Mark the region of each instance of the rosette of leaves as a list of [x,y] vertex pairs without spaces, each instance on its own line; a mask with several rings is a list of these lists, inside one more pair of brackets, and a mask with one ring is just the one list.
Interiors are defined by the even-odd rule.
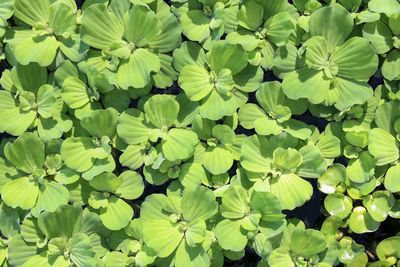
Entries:
[[92,60],[101,66],[100,71],[108,69],[116,73],[116,82],[121,89],[128,89],[129,87],[142,88],[154,82],[156,85],[163,84],[165,80],[171,80],[167,83],[172,83],[175,78],[175,73],[171,66],[172,58],[166,54],[177,47],[181,40],[181,28],[175,16],[170,11],[169,5],[159,0],[159,5],[153,9],[148,5],[140,3],[132,4],[126,0],[112,0],[108,6],[100,3],[94,3],[86,8],[81,20],[82,25],[80,30],[83,41],[98,50],[92,52]]
[[220,245],[223,249],[236,252],[240,252],[244,250],[248,242],[252,239],[260,232],[265,235],[272,236],[279,234],[282,229],[281,226],[285,224],[284,217],[279,200],[271,192],[264,192],[253,190],[249,192],[239,185],[230,185],[228,189],[222,194],[220,209],[220,213],[222,217],[215,227],[214,231]]
[[41,211],[55,211],[58,206],[68,203],[70,193],[64,185],[79,180],[79,174],[65,166],[59,154],[52,152],[50,148],[45,146],[44,142],[34,133],[24,133],[12,142],[7,143],[4,149],[4,158],[0,158],[1,172],[0,170],[1,197],[5,204],[13,208],[19,207],[24,210],[29,210],[34,216],[38,216]]
[[314,265],[319,266],[334,266],[327,255],[328,245],[325,235],[319,231],[312,229],[305,229],[305,226],[303,222],[294,220],[295,221],[289,221],[288,225],[283,232],[281,239],[275,244],[269,256],[266,260],[270,266],[310,266]]
[[245,50],[249,52],[249,59],[252,65],[260,65],[265,69],[271,69],[273,65],[273,57],[276,46],[283,46],[287,44],[289,40],[289,36],[295,31],[296,22],[289,12],[280,12],[269,16],[269,18],[265,19],[264,13],[269,12],[264,9],[263,3],[259,1],[246,1],[240,8],[237,15],[238,25],[237,30],[228,34],[225,39],[231,43],[236,44],[240,44]]
[[12,53],[9,58],[15,57],[17,62],[26,65],[32,62],[38,63],[41,66],[48,66],[52,64],[58,52],[75,63],[85,58],[89,47],[81,41],[78,33],[76,33],[77,26],[76,15],[77,7],[73,1],[67,1],[59,0],[55,1],[43,0],[15,0],[14,9],[14,16],[20,21],[22,26],[14,27],[7,33],[5,41],[9,46]]
[[296,139],[285,133],[282,134],[268,138],[263,136],[255,135],[247,138],[242,145],[241,150],[241,165],[246,171],[251,172],[257,181],[255,187],[272,192],[279,200],[283,209],[293,209],[302,205],[311,198],[313,190],[311,184],[300,177],[311,178],[317,178],[325,172],[327,167],[327,162],[322,156],[318,147],[311,143],[303,145]]
[[225,24],[235,24],[234,20],[235,16],[231,17],[230,14],[237,12],[238,5],[230,3],[233,1],[225,0],[200,0],[186,1],[184,4],[179,1],[172,1],[175,8],[174,12],[178,17],[182,27],[182,33],[190,40],[202,43],[208,39],[218,40],[225,32]]
[[[341,111],[345,110],[356,104],[362,104],[372,97],[372,90],[367,82],[377,69],[378,65],[378,58],[368,40],[361,37],[353,37],[348,39],[353,29],[353,19],[350,13],[343,7],[337,4],[332,5],[320,8],[311,14],[309,21],[309,34],[311,38],[306,41],[298,53],[305,59],[303,64],[295,70],[290,72],[284,76],[282,86],[285,93],[289,98],[294,99],[306,98],[313,104],[318,104],[322,103],[326,106],[334,106]],[[329,23],[325,22],[329,16]]]
[[201,141],[195,152],[195,162],[201,163],[207,171],[214,175],[224,174],[231,168],[235,160],[240,160],[240,145],[243,139],[242,136],[237,136],[232,128],[227,125],[216,124],[215,122],[207,119],[204,119],[199,116],[197,116],[192,125],[193,130],[199,137]]
[[125,171],[117,177],[115,174],[106,172],[98,175],[88,182],[94,190],[90,194],[88,200],[89,206],[94,209],[99,216],[105,227],[113,231],[122,229],[128,225],[132,218],[134,213],[132,207],[122,199],[132,200],[138,198],[143,193],[144,187],[143,181],[141,176],[135,172],[131,171]]
[[397,177],[400,170],[400,165],[398,164],[399,154],[399,140],[400,126],[399,128],[400,118],[397,113],[400,109],[400,104],[397,102],[387,102],[378,107],[376,114],[375,123],[377,127],[371,130],[369,134],[369,139],[368,150],[374,158],[377,166],[381,166],[390,165],[385,176],[384,183],[386,189],[394,193],[400,191],[400,183]]
[[[385,14],[381,14],[382,19],[364,24],[363,31],[363,37],[369,40],[378,54],[383,55],[385,59],[382,65],[381,72],[384,77],[389,80],[400,80],[400,25],[400,12],[396,12],[390,11],[391,16],[387,17]],[[397,3],[398,9],[400,9],[400,3]]]
[[103,259],[106,266],[114,266],[115,262],[122,262],[126,265],[130,265],[134,264],[138,266],[146,266],[151,264],[155,261],[156,257],[156,252],[145,244],[143,239],[143,235],[142,224],[140,218],[136,218],[131,221],[127,227],[118,231],[112,231],[106,239],[109,241],[107,243],[111,251],[106,254]]
[[[254,129],[258,135],[278,135],[283,132],[286,132],[296,138],[304,140],[310,137],[311,133],[311,129],[304,123],[298,120],[291,118],[292,114],[292,110],[296,113],[301,113],[305,111],[303,107],[299,106],[304,102],[296,103],[292,102],[287,99],[282,90],[280,82],[267,82],[262,84],[256,93],[257,102],[261,107],[252,103],[248,103],[241,107],[238,113],[240,124],[246,129]],[[305,109],[308,105],[304,105]]]
[[[77,266],[81,267],[92,266],[98,266],[101,257],[105,254],[106,250],[102,245],[102,236],[105,231],[97,214],[82,210],[81,206],[63,205],[53,212],[42,212],[38,218],[26,217],[22,223],[21,230],[22,240],[15,244],[11,243],[9,248],[12,253],[10,255],[10,262],[16,264],[12,266]],[[36,254],[25,256],[21,259],[17,258],[26,250],[30,252],[31,246],[36,246],[38,250]]]
[[247,93],[257,90],[263,78],[262,68],[248,64],[248,54],[241,46],[232,44],[226,41],[219,41],[214,43],[210,51],[207,54],[198,44],[187,42],[178,49],[174,51],[174,66],[180,72],[178,82],[188,98],[192,101],[199,101],[200,105],[199,112],[202,117],[212,120],[218,120],[225,116],[232,116],[238,108],[244,104],[247,100]]
[[153,194],[147,197],[141,208],[141,219],[143,230],[143,238],[147,246],[155,251],[160,259],[169,264],[171,263],[178,267],[189,266],[210,266],[210,258],[207,252],[211,242],[206,242],[210,229],[209,223],[211,218],[218,212],[218,203],[216,202],[214,193],[209,189],[197,186],[185,188],[182,196],[171,191],[167,196],[162,194]]
[[72,128],[72,123],[69,119],[63,112],[63,103],[58,90],[48,83],[47,69],[42,67],[34,63],[25,66],[19,64],[13,67],[11,71],[5,70],[2,74],[0,84],[3,90],[0,90],[0,115],[3,119],[0,123],[0,132],[5,132],[16,136],[20,135],[29,129],[36,129],[40,137],[46,140],[60,138],[64,132],[68,132]]
[[[80,68],[77,67],[69,61],[63,61],[54,73],[55,80],[61,88],[61,97],[64,102],[71,110],[77,119],[81,119],[93,110],[111,107],[121,112],[127,108],[128,108],[130,100],[129,93],[126,91],[119,90],[114,86],[112,76],[108,76],[107,73],[98,71],[95,66],[91,65]],[[113,101],[110,100],[112,97]]]
[[393,236],[395,237],[390,237],[385,239],[380,242],[379,243],[376,248],[376,252],[379,259],[379,261],[375,263],[372,263],[373,266],[395,266],[399,264],[400,258],[400,237],[398,236]]
[[91,112],[80,121],[80,125],[83,130],[79,135],[74,135],[65,139],[61,146],[60,153],[67,166],[71,169],[77,172],[82,173],[82,177],[89,181],[95,176],[104,172],[112,172],[115,168],[115,162],[112,155],[112,151],[116,134],[116,129],[118,118],[118,112],[112,108],[108,108],[103,110],[95,110]]
[[191,110],[186,108],[181,99],[171,95],[154,95],[146,101],[143,108],[143,112],[138,109],[128,109],[120,115],[117,128],[118,136],[124,142],[129,145],[125,152],[132,156],[139,157],[139,164],[143,164],[147,153],[157,153],[151,148],[155,148],[162,152],[163,158],[169,161],[183,160],[192,156],[196,145],[199,141],[196,133],[187,127],[190,123],[184,122]]

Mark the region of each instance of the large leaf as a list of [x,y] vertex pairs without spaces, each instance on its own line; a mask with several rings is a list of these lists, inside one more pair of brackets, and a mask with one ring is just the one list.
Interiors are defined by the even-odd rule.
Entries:
[[83,128],[92,136],[100,138],[106,136],[112,138],[114,135],[118,119],[118,112],[112,108],[108,108],[104,110],[97,110],[93,111],[82,119],[80,123]]
[[184,220],[188,222],[199,220],[207,220],[217,212],[218,203],[216,202],[214,192],[204,187],[199,186],[197,187],[193,187],[185,189],[183,194],[181,207]]
[[4,153],[6,157],[15,167],[24,172],[28,174],[32,174],[43,167],[45,159],[45,154],[44,143],[40,140],[38,136],[32,133],[25,133],[18,138],[12,143],[8,143],[4,149]]
[[180,129],[174,128],[169,130],[166,137],[162,140],[161,145],[164,156],[170,161],[181,159],[185,159],[191,156],[194,151],[194,147],[199,141],[197,135],[192,131],[188,129]]
[[143,47],[149,43],[156,36],[159,31],[160,26],[156,14],[145,6],[139,5],[134,5],[128,12],[126,16],[124,17],[125,37],[128,41],[139,47]]
[[324,7],[317,10],[310,15],[309,26],[310,34],[313,36],[323,36],[328,41],[328,45],[330,49],[332,49],[342,44],[348,37],[352,31],[354,22],[352,17],[350,13],[342,6],[338,4],[333,4],[333,5]]
[[247,64],[248,56],[246,52],[244,51],[242,47],[225,42],[221,41],[223,42],[218,42],[214,44],[210,52],[209,57],[210,65],[212,70],[218,74],[223,69],[227,69],[231,70],[233,76],[238,73],[245,68]]
[[37,23],[41,22],[43,23],[47,23],[49,18],[49,1],[37,0],[16,0],[14,6],[15,11],[14,12],[15,16],[20,20],[32,26],[33,26]]
[[151,79],[151,74],[159,71],[161,67],[161,63],[159,57],[154,53],[142,48],[137,48],[139,49],[134,50],[128,59],[122,60],[121,64],[118,70],[117,75],[118,85],[124,89],[128,89],[130,87],[138,88],[142,88],[146,86],[150,83]]
[[242,251],[246,246],[248,240],[247,239],[246,231],[241,227],[241,220],[233,220],[225,219],[217,224],[214,231],[220,245],[224,249],[233,251],[238,252]]
[[354,37],[346,41],[342,46],[336,48],[332,55],[332,59],[337,65],[339,69],[337,75],[344,78],[353,79],[362,81],[366,81],[374,74],[377,69],[378,65],[378,57],[375,53],[370,43],[366,39],[359,37]]
[[369,152],[373,155],[376,160],[376,165],[380,166],[385,165],[391,163],[395,161],[399,158],[399,145],[396,139],[391,135],[387,132],[379,128],[375,128],[370,131],[369,138],[370,142],[368,148]]
[[119,20],[117,16],[104,5],[102,4],[93,4],[86,9],[82,18],[82,22],[81,31],[83,41],[88,44],[96,48],[101,49],[105,49],[110,47],[113,43],[121,40],[124,32],[124,28],[121,21]]
[[195,65],[189,65],[184,67],[181,71],[179,78],[179,83],[188,98],[193,101],[197,101],[204,98],[213,90],[214,86],[210,78],[210,75],[208,71],[202,67]]
[[161,129],[164,127],[168,128],[172,126],[177,119],[180,107],[179,108],[179,103],[175,100],[173,96],[169,95],[154,95],[146,101],[144,107],[145,115],[146,119],[152,123],[156,127]]
[[131,220],[133,216],[133,209],[124,201],[115,196],[111,196],[108,200],[108,206],[100,209],[100,213],[99,215],[104,225],[109,229],[114,231],[119,230],[127,226]]
[[274,178],[270,186],[271,187],[271,191],[280,201],[283,209],[291,210],[302,205],[309,200],[310,200],[313,193],[313,189],[310,183],[303,179],[299,177],[295,174],[290,173],[288,174],[284,174],[279,177]]
[[[328,92],[330,86],[330,82],[325,76],[323,72],[314,70],[305,67],[292,72],[291,72],[285,76],[282,85],[283,90],[288,97],[296,100],[302,98],[306,98],[313,104],[317,104],[323,102]],[[318,94],[314,93],[318,90]]]
[[39,192],[39,186],[33,181],[27,177],[21,177],[23,178],[18,178],[7,183],[1,188],[1,197],[4,202],[9,206],[13,208],[19,207],[23,209],[29,209],[33,208],[36,204],[37,199]]

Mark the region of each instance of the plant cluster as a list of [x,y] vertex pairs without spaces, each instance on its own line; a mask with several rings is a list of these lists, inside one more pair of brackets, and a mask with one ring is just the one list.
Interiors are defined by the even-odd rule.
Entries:
[[[332,266],[400,266],[400,1],[393,0],[171,0],[87,0],[78,6],[73,0],[0,0],[0,59],[3,67],[0,82],[0,204],[0,266],[118,267],[133,266],[222,267],[224,263],[239,260],[250,253],[257,256],[259,267]],[[322,193],[321,210],[314,210],[320,219],[314,226],[287,215],[309,202],[318,190]],[[374,236],[387,222],[392,224],[392,232]],[[326,122],[324,126],[307,123],[306,117]],[[359,242],[367,234],[374,240]]]

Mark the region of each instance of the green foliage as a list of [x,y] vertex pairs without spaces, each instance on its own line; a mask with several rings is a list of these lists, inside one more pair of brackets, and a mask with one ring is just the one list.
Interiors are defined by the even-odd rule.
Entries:
[[[58,266],[63,267],[115,267],[134,266],[221,267],[256,253],[259,267],[336,266],[400,266],[400,162],[400,2],[396,0],[181,0],[86,0],[79,6],[75,0],[0,0],[0,7],[0,200],[0,267]],[[304,209],[316,215],[316,223],[303,216]],[[318,206],[307,206],[311,200]]]

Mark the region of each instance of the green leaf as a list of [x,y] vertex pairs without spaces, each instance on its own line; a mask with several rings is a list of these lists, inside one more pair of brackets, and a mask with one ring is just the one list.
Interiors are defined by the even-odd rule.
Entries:
[[278,166],[280,168],[287,170],[292,170],[297,168],[302,162],[303,161],[302,154],[300,153],[296,150],[291,148],[285,149],[281,148],[277,148],[273,153],[274,164]]
[[285,12],[280,12],[267,20],[264,27],[267,29],[266,37],[270,41],[278,46],[284,46],[288,41],[288,37],[293,33],[295,28],[295,24],[292,17],[289,13]]
[[[150,83],[151,79],[151,74],[160,71],[161,65],[160,58],[154,53],[142,48],[137,48],[139,49],[134,50],[128,59],[123,59],[117,73],[117,78],[118,84],[121,88],[126,89],[130,87],[138,88],[142,88],[146,86]],[[135,76],[135,79],[131,79],[132,75]]]
[[371,180],[373,176],[375,167],[375,161],[371,155],[367,152],[362,152],[359,156],[359,157],[355,159],[351,159],[348,164],[346,171],[346,174],[347,178],[354,182],[359,183],[363,183],[367,182]]
[[0,132],[6,132],[13,135],[20,135],[26,131],[30,127],[36,116],[36,112],[32,110],[25,112],[20,109],[17,105],[18,105],[12,94],[4,90],[0,90],[0,116],[5,119],[0,121]]
[[124,201],[115,196],[111,196],[108,201],[107,207],[101,208],[99,215],[105,227],[109,229],[114,231],[119,230],[127,226],[131,220],[133,216],[133,209]]
[[346,218],[350,213],[352,209],[353,205],[351,198],[347,197],[340,193],[334,193],[326,196],[324,200],[324,206],[329,213],[330,215],[339,217],[342,219]]
[[383,54],[388,52],[392,47],[392,37],[393,35],[390,29],[386,24],[381,21],[374,21],[376,22],[366,23],[364,26],[362,32],[363,33],[363,37],[370,41],[373,46],[375,50],[378,54]]
[[144,107],[145,115],[146,119],[152,123],[156,127],[161,129],[164,127],[168,128],[172,126],[176,120],[178,116],[179,110],[180,109],[179,104],[172,95],[154,95],[146,101]]
[[398,50],[392,50],[387,56],[387,57],[382,66],[382,74],[386,79],[390,80],[394,80],[398,79],[399,76],[400,78],[400,66],[399,68],[400,62],[400,51]]
[[39,227],[48,240],[57,237],[61,237],[65,239],[71,238],[78,223],[81,218],[82,214],[82,208],[79,206],[63,205],[58,207],[55,212],[44,212],[39,215],[38,222]]
[[107,6],[100,4],[94,4],[85,9],[84,15],[82,17],[82,22],[81,30],[82,40],[86,43],[93,47],[100,49],[107,49],[114,43],[122,40],[124,29],[122,23],[115,14],[107,8]]
[[211,50],[209,56],[210,66],[213,71],[215,71],[217,75],[223,69],[228,69],[232,71],[232,75],[236,75],[246,67],[248,58],[247,54],[240,46],[231,44],[227,42],[223,42],[218,42],[214,44]]
[[96,264],[95,253],[92,249],[91,241],[89,237],[86,235],[82,233],[78,233],[73,236],[70,240],[71,248],[71,252],[70,257],[72,262],[78,266],[89,266],[94,265]]
[[243,5],[242,5],[237,15],[238,19],[238,24],[243,27],[249,30],[254,31],[258,29],[262,23],[263,21],[263,7],[255,2],[247,2]]
[[32,209],[36,204],[37,199],[39,194],[39,186],[33,181],[27,177],[21,177],[23,178],[18,178],[7,183],[1,188],[1,197],[4,202],[9,206],[13,208],[19,207],[27,210]]
[[371,154],[376,159],[376,165],[380,166],[385,165],[391,163],[395,161],[399,158],[399,148],[398,150],[399,145],[395,138],[383,129],[375,128],[370,131],[369,138],[369,144],[368,149]]
[[381,0],[383,1],[376,0],[372,0],[368,2],[368,6],[369,10],[370,10],[377,13],[383,13],[387,15],[389,17],[392,15],[400,12],[400,5],[398,1],[394,0]]
[[53,61],[55,57],[60,44],[54,36],[37,36],[33,31],[27,30],[16,30],[14,33],[14,37],[11,41],[10,44],[15,56],[19,63],[26,65],[32,62],[36,62],[41,66],[49,66]]
[[159,31],[160,26],[158,21],[157,16],[154,12],[145,6],[139,5],[134,5],[127,13],[124,17],[125,38],[130,42],[134,44],[139,47],[143,47],[147,45],[151,41],[155,38]]
[[377,69],[378,65],[378,57],[375,53],[370,43],[366,39],[359,37],[353,37],[347,41],[342,45],[336,48],[331,57],[334,63],[336,63],[339,69],[337,75],[344,78],[353,79],[361,81],[367,81],[374,74]]
[[68,5],[62,2],[56,2],[52,4],[51,3],[50,7],[49,25],[53,31],[54,35],[59,36],[65,34],[74,33],[76,26],[76,20],[74,10]]
[[391,257],[400,258],[400,254],[399,250],[400,246],[400,238],[396,236],[392,237],[390,237],[385,239],[378,244],[376,248],[377,255],[380,260],[387,260]]
[[368,195],[367,197],[363,199],[363,203],[365,207],[373,219],[378,222],[382,222],[385,221],[395,202],[395,200],[393,196],[390,192],[386,191],[384,191],[378,190],[380,191],[375,191],[372,195]]
[[92,101],[95,96],[90,94],[86,85],[86,84],[76,77],[69,77],[64,80],[62,89],[61,90],[61,96],[64,102],[71,108],[75,109],[80,108]]
[[216,236],[219,244],[223,249],[238,252],[242,251],[246,247],[247,241],[247,236],[245,230],[241,226],[241,220],[232,220],[226,219],[219,222],[216,226],[214,230]]
[[26,0],[16,0],[14,6],[14,15],[20,20],[24,22],[29,25],[34,26],[35,24],[40,22],[47,23],[49,19],[49,1],[33,0],[34,1]]
[[270,186],[271,191],[280,201],[283,209],[291,210],[297,207],[301,206],[306,202],[311,199],[313,193],[313,189],[310,183],[296,175],[297,174],[289,173],[288,174],[284,174],[274,179]]
[[208,219],[217,212],[218,206],[213,191],[204,187],[199,186],[195,187],[185,188],[182,199],[182,211],[183,217],[185,221],[192,222],[198,220],[204,220],[204,221]]
[[364,207],[359,206],[354,208],[352,213],[349,219],[349,228],[354,232],[358,234],[372,232],[376,231],[379,227],[380,223],[374,220]]
[[311,36],[323,36],[328,41],[328,45],[330,49],[332,49],[342,44],[348,37],[352,31],[354,22],[352,17],[350,13],[342,6],[338,4],[332,4],[334,5],[324,7],[319,9],[312,13],[309,20],[309,28]]
[[214,146],[216,147],[211,147],[207,148],[204,154],[202,162],[203,165],[206,170],[215,175],[225,173],[232,167],[233,163],[233,158],[232,153],[228,150],[224,148],[219,146]]
[[290,250],[296,254],[301,256],[305,258],[309,258],[325,250],[327,246],[324,235],[320,232],[316,230],[310,229],[303,230],[301,229],[295,229],[292,233],[290,245]]
[[36,170],[42,169],[45,159],[45,154],[44,143],[40,140],[38,136],[32,133],[25,133],[19,137],[12,143],[7,143],[4,149],[4,154],[7,159],[18,169],[28,174],[34,174]]
[[249,210],[249,202],[246,190],[242,187],[237,185],[232,185],[222,194],[222,203],[220,207],[220,211],[222,216],[229,219],[239,219],[244,217],[247,210]]
[[144,114],[140,110],[136,109],[127,109],[120,115],[117,127],[117,132],[119,137],[126,143],[132,145],[145,143],[149,138],[151,130],[145,123]]
[[122,180],[122,184],[117,188],[116,193],[120,196],[125,199],[135,199],[139,198],[142,194],[145,188],[142,177],[137,173],[129,170],[124,172],[119,175],[119,178],[123,179]]
[[177,249],[175,256],[175,266],[178,267],[186,267],[209,266],[210,264],[210,260],[208,255],[204,250],[204,248],[200,245],[195,246],[193,247],[188,245],[186,242],[182,241]]
[[68,167],[79,172],[84,172],[89,170],[94,164],[96,158],[103,159],[107,158],[108,154],[102,147],[98,147],[94,144],[92,139],[88,137],[70,137],[65,140],[62,144],[60,149],[61,155],[65,162]]
[[38,188],[40,189],[38,196],[37,203],[31,211],[34,216],[37,218],[42,211],[48,211],[53,212],[60,206],[68,203],[70,195],[67,188],[53,181],[46,182]]
[[359,104],[364,104],[367,100],[372,98],[373,92],[371,86],[366,82],[361,82],[348,79],[344,79],[337,77],[335,79],[336,84],[336,88],[338,89],[340,96],[335,105],[336,108],[343,111],[349,108],[354,105]]
[[204,14],[202,10],[189,10],[183,14],[180,18],[182,28],[182,32],[189,40],[194,41],[202,42],[210,36],[210,19]]
[[214,85],[211,81],[209,72],[202,67],[195,65],[189,65],[182,68],[179,77],[179,83],[188,98],[192,101],[198,101],[204,98],[214,89]]
[[80,123],[83,128],[92,136],[96,137],[101,138],[105,136],[112,138],[114,136],[117,123],[118,119],[118,112],[112,108],[108,108],[104,110],[95,110],[83,118]]
[[117,177],[115,174],[111,173],[101,173],[89,181],[90,187],[91,186],[95,189],[102,192],[106,192],[115,193],[116,191],[122,183],[122,179]]
[[400,179],[397,177],[400,177],[400,164],[396,164],[388,169],[385,176],[384,183],[386,189],[393,193],[398,192],[400,191]]
[[[318,71],[307,68],[302,68],[297,70],[286,75],[283,80],[282,87],[285,94],[290,98],[296,100],[302,98],[306,98],[313,104],[317,104],[323,102],[327,96],[330,85],[330,81],[326,78],[322,71]],[[315,94],[316,90],[320,93]]]
[[273,149],[272,145],[266,137],[263,137],[255,135],[247,138],[243,144],[241,148],[241,164],[246,170],[254,172],[268,172],[271,170],[272,156]]
[[303,177],[312,178],[317,178],[321,176],[326,170],[327,166],[327,164],[325,160],[316,146],[310,144],[301,148],[299,151],[301,153],[302,159],[302,163],[298,168],[296,172],[299,175]]
[[192,155],[194,151],[194,147],[196,146],[199,141],[197,135],[192,131],[188,129],[178,129],[174,128],[169,130],[166,137],[161,142],[162,151],[166,159],[170,161],[174,161],[180,159],[184,159],[188,158]]

